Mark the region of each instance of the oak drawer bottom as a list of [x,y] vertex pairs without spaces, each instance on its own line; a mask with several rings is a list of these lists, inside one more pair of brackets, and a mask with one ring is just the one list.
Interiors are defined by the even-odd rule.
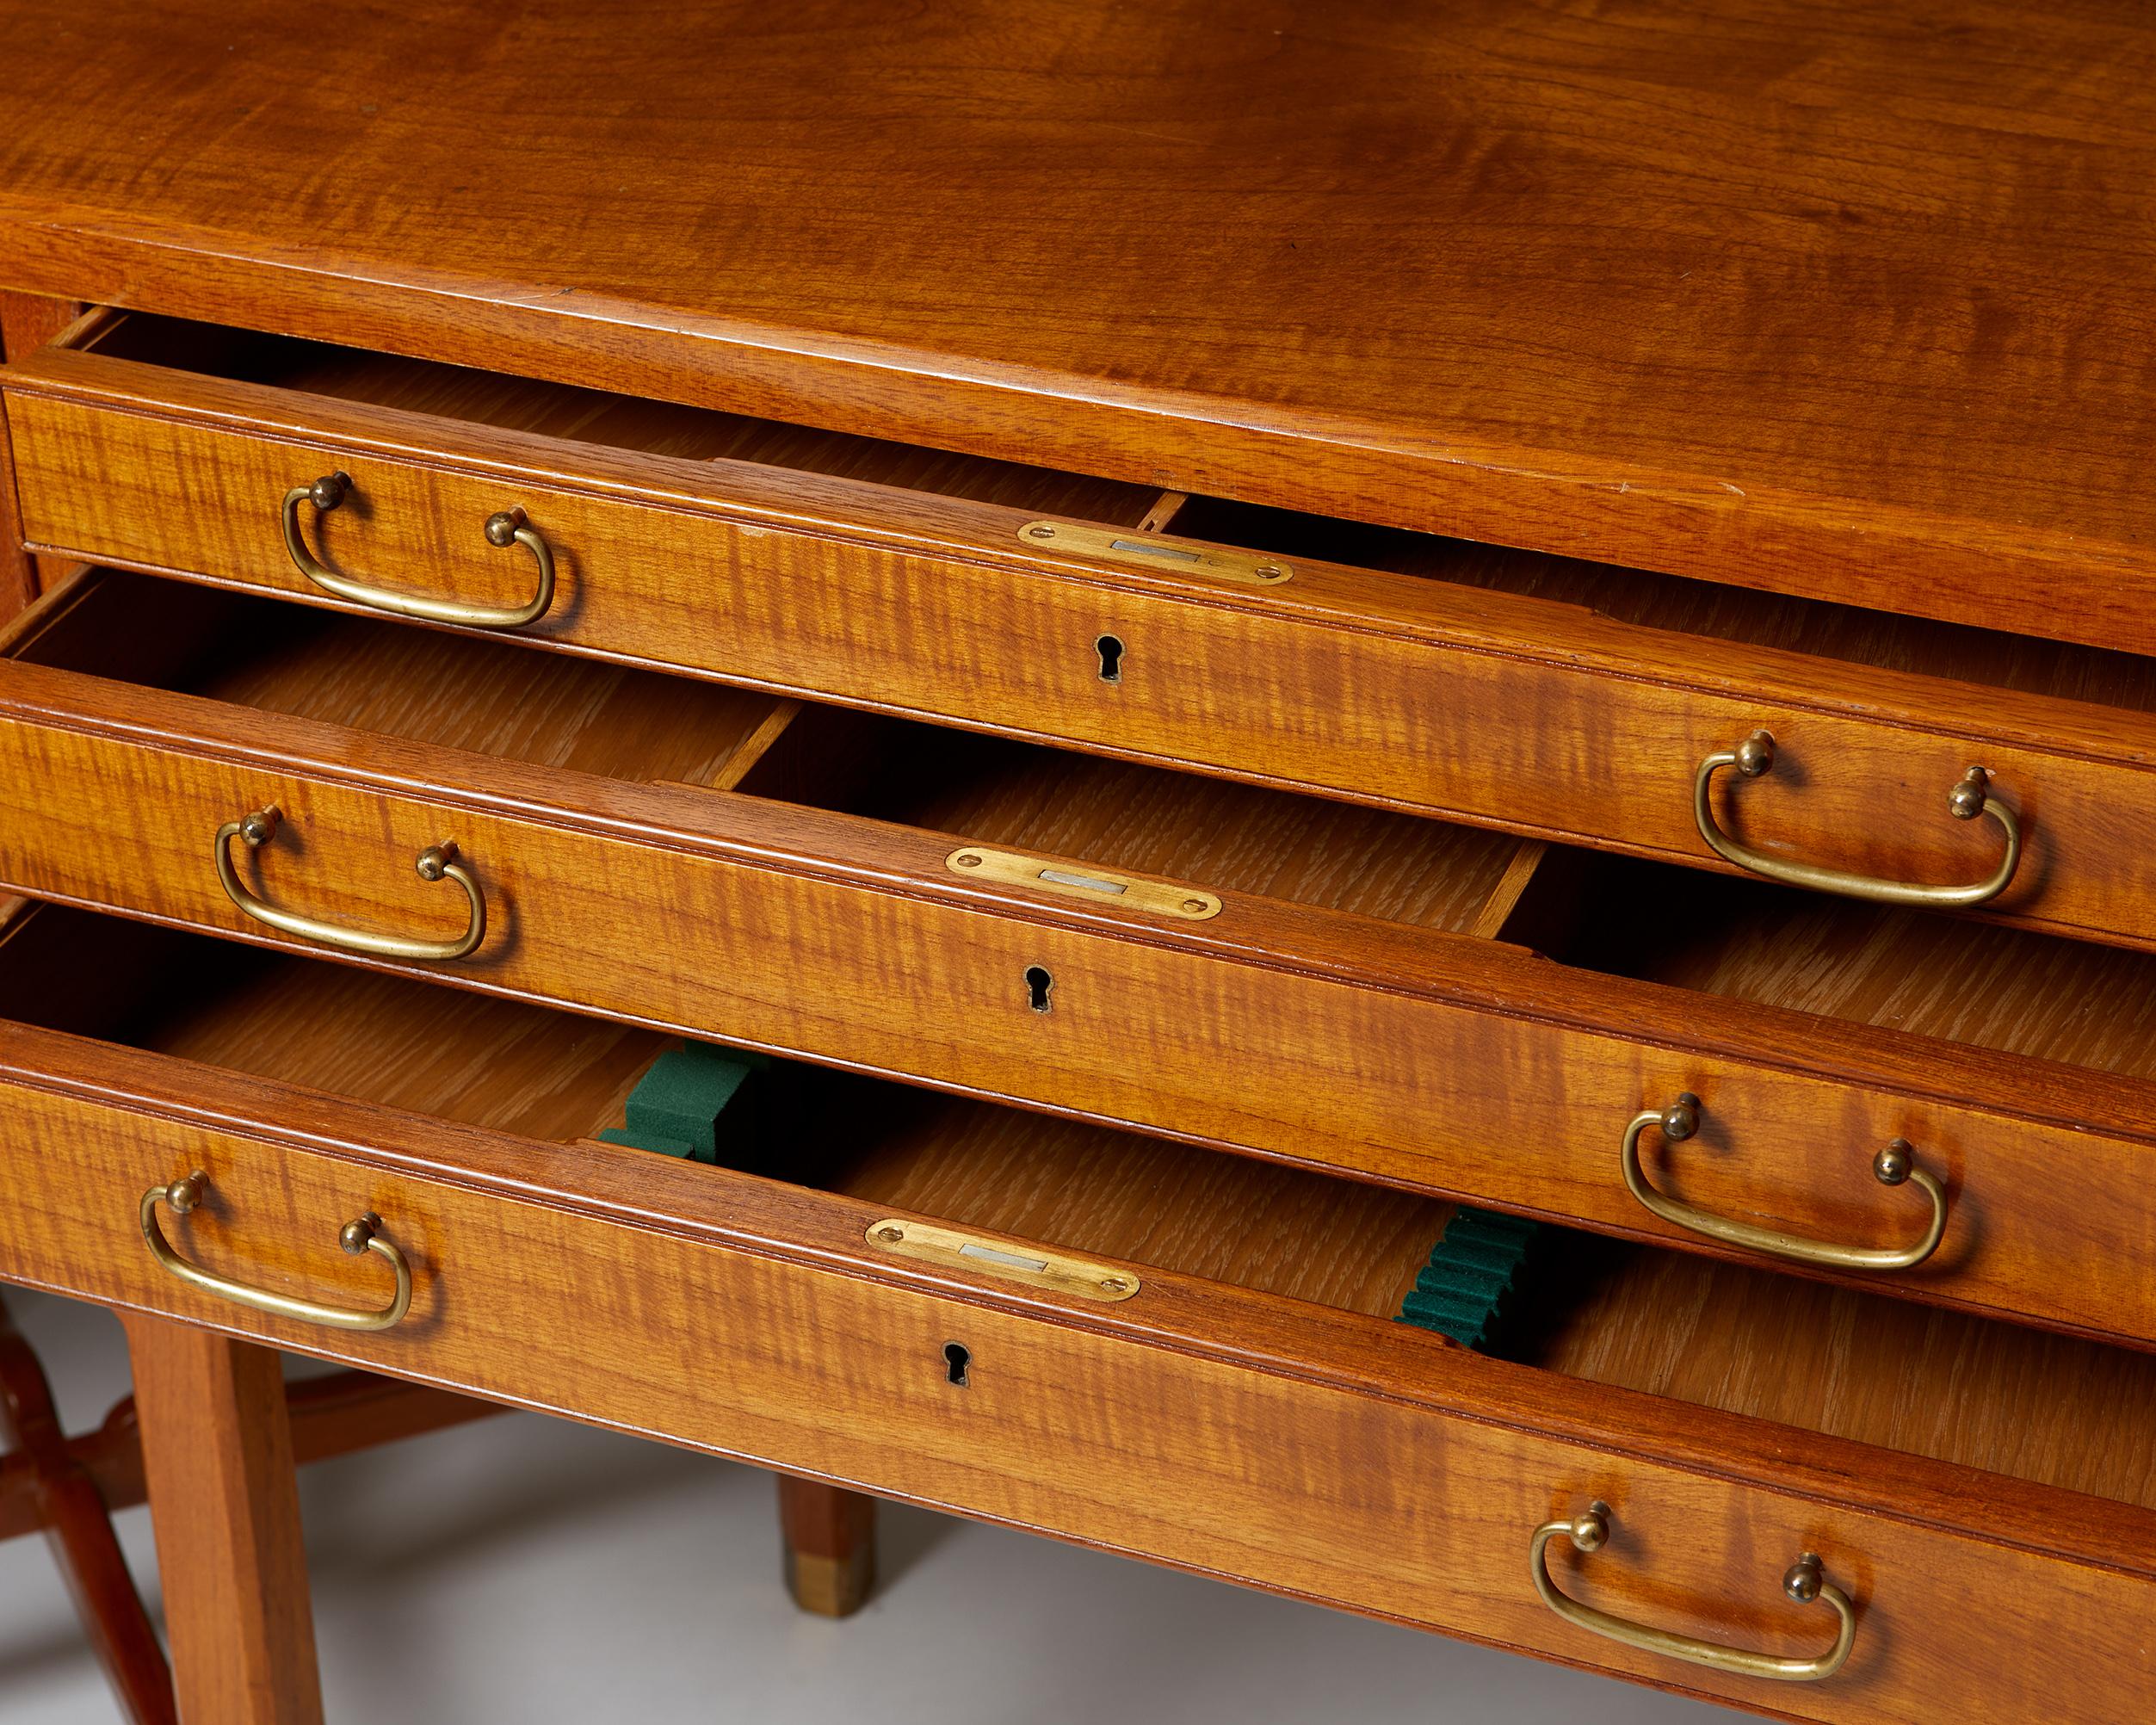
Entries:
[[[767,1136],[763,1177],[590,1143],[666,1042],[649,1033],[61,911],[22,916],[0,946],[0,1006],[37,1028],[2,1031],[0,1135],[18,1196],[0,1273],[1112,1548],[1810,1719],[2107,1719],[2150,1677],[2148,1542],[2156,1491],[2134,1438],[2156,1411],[2156,1360],[1641,1250],[1581,1245],[1559,1268],[1599,1277],[1518,1339],[1554,1370],[1481,1359],[1381,1319],[1395,1308],[1447,1218],[1431,1200],[839,1075],[801,1073],[797,1110]],[[1548,1555],[1561,1594],[1659,1629],[1799,1660],[1832,1642],[1828,1613],[1782,1598],[1775,1583],[1803,1549],[1855,1600],[1850,1662],[1819,1683],[1769,1684],[1608,1642],[1548,1611],[1529,1582],[1529,1535],[1600,1499],[1612,1506],[1607,1550]],[[410,1318],[379,1333],[329,1332],[251,1313],[172,1280],[143,1249],[135,1197],[194,1167],[209,1176],[202,1209],[162,1222],[176,1249],[217,1274],[357,1308],[383,1299],[383,1265],[336,1254],[337,1227],[370,1209],[412,1266]],[[878,1249],[876,1223],[913,1212],[1021,1258],[1030,1240],[1128,1277],[1137,1291],[1111,1301]]]

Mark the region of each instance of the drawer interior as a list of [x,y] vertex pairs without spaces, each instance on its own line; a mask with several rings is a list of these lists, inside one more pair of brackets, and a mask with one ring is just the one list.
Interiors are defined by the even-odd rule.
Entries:
[[1161,495],[1158,489],[713,411],[671,405],[485,371],[131,312],[105,320],[83,344],[87,349],[135,362],[595,445],[691,460],[731,460],[886,485],[913,491],[1134,527],[1142,523]]
[[2156,1078],[2156,955],[1904,907],[1881,906],[1743,879],[1700,874],[1626,858],[1566,853],[1560,904],[1541,924],[1566,928],[1548,943],[1566,961],[1609,973],[2129,1077]]
[[409,739],[633,781],[692,782],[945,832],[975,842],[1452,931],[1494,932],[1510,906],[1521,841],[1506,835],[752,693],[519,646],[118,571],[85,572],[12,651],[28,662]]
[[2156,658],[1836,603],[1218,499],[1194,498],[1176,516],[1177,535],[1294,559],[1319,560],[1579,606],[1623,622],[1660,631],[2141,712],[2156,712]]
[[[2156,1509],[2156,1357],[1649,1247],[1546,1228],[1491,1351],[1526,1367],[1872,1444]],[[806,1068],[778,1067],[779,1093],[758,1142],[729,1159],[736,1167],[969,1229],[1223,1282],[1383,1320],[1395,1314],[1455,1211],[1440,1201],[987,1104]],[[0,939],[0,1015],[446,1119],[573,1145],[577,1153],[679,1167],[647,1151],[585,1141],[622,1122],[627,1096],[673,1039],[518,1002],[444,995],[427,984],[56,906],[18,909]]]

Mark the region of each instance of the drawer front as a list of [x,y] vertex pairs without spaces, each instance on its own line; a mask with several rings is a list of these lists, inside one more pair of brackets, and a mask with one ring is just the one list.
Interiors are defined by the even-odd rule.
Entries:
[[[1630,627],[1565,605],[1302,561],[1282,586],[1157,577],[1026,537],[1027,513],[798,475],[714,475],[712,468],[200,379],[86,354],[53,353],[15,377],[9,413],[27,537],[58,553],[328,599],[292,562],[279,523],[285,493],[335,469],[351,474],[359,501],[325,515],[301,507],[306,539],[329,566],[385,586],[498,609],[531,598],[536,572],[524,551],[490,547],[482,526],[514,504],[553,548],[559,584],[550,611],[520,633],[539,642],[1720,869],[1694,818],[1694,779],[1703,759],[1764,728],[1777,739],[1776,770],[1738,788],[1725,771],[1712,791],[1715,823],[1754,853],[1906,884],[1961,887],[1992,877],[2005,852],[1996,825],[1951,818],[1947,794],[1973,763],[2027,830],[2019,868],[1985,913],[2091,938],[2156,944],[2156,719]],[[80,373],[139,401],[44,393]],[[177,382],[205,397],[194,411],[153,399]],[[1103,680],[1103,638],[1115,641],[1115,681]]]
[[[1157,1273],[1110,1320],[1040,1297],[858,1264],[867,1207],[708,1171],[612,1157],[482,1135],[436,1135],[420,1153],[353,1145],[380,1131],[347,1104],[308,1109],[308,1139],[216,1128],[139,1092],[122,1107],[52,1079],[46,1034],[12,1043],[0,1126],[12,1179],[0,1275],[306,1350],[1307,1597],[1812,1718],[2107,1721],[2156,1673],[2149,1579],[2061,1555],[2053,1542],[2014,1549],[1988,1526],[1954,1532],[1819,1490],[1819,1475],[1874,1452],[1826,1442],[1827,1468],[1759,1467],[1769,1448],[1748,1423],[1708,1413],[1694,1439],[1737,1444],[1713,1467],[1683,1463],[1688,1443],[1642,1430],[1646,1399],[1576,1386],[1611,1423],[1604,1444],[1536,1428],[1536,1375],[1464,1356],[1416,1332]],[[1857,1603],[1859,1632],[1844,1671],[1817,1685],[1727,1678],[1608,1642],[1550,1616],[1529,1585],[1529,1532],[1598,1498],[1622,1532],[1594,1561],[1558,1563],[1566,1592],[1665,1629],[1803,1657],[1831,1642],[1825,1616],[1782,1601],[1776,1580],[1800,1550],[1815,1550]],[[369,1209],[415,1266],[410,1316],[375,1336],[263,1317],[182,1284],[151,1260],[135,1220],[139,1192],[198,1168],[212,1200],[169,1230],[177,1250],[212,1271],[322,1301],[380,1303],[386,1276],[333,1251],[340,1223]],[[293,1094],[133,1055],[102,1081],[128,1085],[127,1064],[213,1099],[274,1114]],[[1925,1508],[1937,1474],[1972,1493],[1979,1477],[1917,1461],[1910,1497]],[[948,1383],[943,1345],[969,1348],[968,1385]],[[585,1199],[580,1181],[633,1191],[633,1207]]]
[[[1393,1326],[1159,1274],[1107,1318],[1054,1296],[860,1263],[865,1207],[738,1176],[473,1132],[423,1131],[424,1122],[36,1032],[11,1031],[0,1087],[11,1191],[0,1275],[929,1504],[1812,1720],[2106,1721],[2156,1677],[2150,1575],[2089,1560],[2108,1523],[2091,1500],[2048,1492],[1822,1439],[1813,1459],[1780,1457],[1773,1429],[1712,1413],[1672,1424],[1663,1404],[1480,1360]],[[1713,1672],[1612,1643],[1559,1620],[1537,1601],[1526,1561],[1531,1530],[1600,1498],[1620,1533],[1595,1559],[1557,1561],[1562,1588],[1591,1604],[1671,1630],[1799,1657],[1824,1650],[1832,1623],[1781,1598],[1781,1571],[1807,1549],[1855,1598],[1858,1629],[1848,1665],[1825,1682],[1779,1685]],[[337,1332],[258,1314],[181,1283],[152,1262],[135,1217],[142,1190],[199,1168],[213,1196],[185,1222],[165,1219],[175,1248],[216,1272],[319,1301],[380,1304],[387,1277],[335,1251],[340,1224],[369,1209],[415,1266],[410,1315],[378,1335]],[[954,1339],[971,1351],[967,1385],[950,1383],[942,1351]],[[2145,1512],[2113,1516],[2118,1543],[2147,1539]],[[293,1114],[293,1131],[210,1124]]]
[[[253,893],[334,924],[445,937],[466,926],[462,896],[412,875],[420,851],[453,839],[490,912],[485,941],[468,959],[408,967],[446,980],[999,1097],[1701,1248],[1699,1235],[1653,1217],[1627,1191],[1619,1166],[1628,1121],[1689,1091],[1704,1098],[1710,1129],[1691,1143],[1646,1142],[1653,1183],[1695,1207],[1851,1245],[1899,1246],[1918,1235],[1930,1212],[1913,1185],[1887,1191],[1872,1174],[1878,1149],[1900,1136],[1946,1188],[1947,1238],[1921,1268],[1877,1278],[1887,1290],[2139,1341],[2156,1341],[2156,1203],[2144,1085],[1574,972],[1510,949],[1230,894],[1210,921],[1182,926],[959,880],[937,836],[726,795],[487,763],[491,794],[450,788],[477,758],[291,721],[275,752],[243,739],[259,721],[183,696],[131,696],[128,718],[91,716],[85,703],[118,698],[96,679],[15,665],[0,716],[0,881],[21,892],[296,946],[234,908],[213,867],[219,825],[273,802],[284,813],[280,840],[248,858]],[[1048,973],[1047,1011],[1035,1011],[1032,971]]]

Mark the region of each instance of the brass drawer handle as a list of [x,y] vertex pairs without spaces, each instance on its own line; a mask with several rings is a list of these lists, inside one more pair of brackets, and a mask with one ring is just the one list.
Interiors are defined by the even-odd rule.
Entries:
[[1776,1656],[1692,1638],[1640,1624],[1578,1603],[1560,1592],[1548,1573],[1545,1549],[1554,1538],[1566,1536],[1582,1554],[1597,1550],[1608,1541],[1610,1512],[1598,1501],[1578,1518],[1547,1522],[1534,1531],[1530,1549],[1530,1573],[1539,1597],[1551,1611],[1574,1625],[1628,1646],[1724,1672],[1784,1682],[1817,1681],[1833,1676],[1846,1661],[1852,1647],[1856,1624],[1853,1606],[1845,1592],[1825,1579],[1819,1557],[1807,1551],[1785,1574],[1782,1586],[1790,1598],[1804,1605],[1822,1601],[1836,1614],[1839,1624],[1834,1645],[1824,1654],[1808,1658]]
[[1939,1246],[1949,1220],[1948,1200],[1939,1180],[1914,1163],[1912,1148],[1906,1140],[1896,1138],[1873,1159],[1873,1176],[1885,1187],[1912,1184],[1928,1196],[1932,1215],[1922,1238],[1908,1247],[1875,1249],[1847,1246],[1717,1216],[1662,1196],[1647,1183],[1640,1163],[1640,1141],[1643,1131],[1656,1127],[1671,1142],[1689,1139],[1699,1129],[1699,1097],[1687,1092],[1666,1110],[1641,1112],[1629,1122],[1623,1139],[1621,1164],[1626,1186],[1639,1203],[1661,1219],[1706,1237],[1800,1264],[1860,1271],[1905,1270],[1923,1263]]
[[337,574],[323,566],[309,550],[300,528],[300,509],[308,501],[324,514],[342,505],[354,486],[349,475],[340,471],[287,492],[282,507],[282,527],[287,551],[295,567],[310,581],[343,599],[398,615],[436,622],[497,630],[517,628],[534,621],[549,609],[554,595],[555,572],[553,553],[544,539],[528,525],[523,510],[516,507],[489,516],[483,528],[487,543],[501,549],[519,543],[529,550],[538,563],[539,578],[534,598],[521,607],[491,608],[395,591]]
[[253,850],[269,841],[282,819],[281,811],[274,805],[219,827],[213,848],[219,883],[232,903],[248,916],[284,932],[348,951],[377,957],[402,960],[444,961],[466,957],[480,945],[486,932],[486,908],[482,891],[450,844],[429,847],[418,854],[415,868],[422,879],[430,882],[449,878],[462,888],[469,902],[468,926],[465,934],[448,941],[427,941],[352,930],[279,908],[254,895],[240,881],[231,859],[230,841],[238,836]]
[[319,1326],[352,1331],[380,1331],[393,1326],[408,1314],[413,1291],[410,1263],[397,1246],[380,1235],[380,1220],[370,1214],[345,1223],[338,1236],[343,1251],[354,1256],[372,1252],[390,1264],[395,1278],[394,1293],[387,1306],[374,1310],[343,1308],[256,1288],[207,1271],[180,1256],[161,1233],[155,1210],[161,1200],[180,1215],[196,1209],[207,1190],[207,1176],[198,1171],[166,1186],[153,1186],[143,1194],[139,1211],[143,1240],[160,1266],[182,1282],[244,1307]]
[[2004,892],[2015,876],[2022,850],[2021,828],[2013,812],[1989,796],[1987,771],[1972,765],[1949,793],[1949,811],[1955,818],[1966,820],[1986,814],[2003,829],[2007,844],[1999,865],[1987,879],[1966,886],[1937,886],[1892,881],[1770,856],[1739,843],[1719,828],[1711,807],[1710,783],[1716,770],[1733,766],[1744,779],[1761,776],[1775,764],[1775,744],[1770,732],[1757,731],[1734,749],[1708,755],[1699,765],[1695,782],[1695,816],[1701,836],[1715,854],[1748,871],[1781,883],[1881,903],[1937,907],[1965,907],[1984,904]]

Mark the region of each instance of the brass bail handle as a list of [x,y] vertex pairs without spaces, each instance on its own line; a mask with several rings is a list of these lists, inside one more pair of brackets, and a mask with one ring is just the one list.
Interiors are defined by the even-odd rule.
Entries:
[[1853,1271],[1895,1271],[1910,1269],[1925,1261],[1941,1243],[1949,1215],[1945,1190],[1936,1177],[1915,1163],[1913,1148],[1906,1139],[1894,1138],[1872,1160],[1873,1177],[1884,1187],[1913,1184],[1929,1199],[1931,1215],[1924,1233],[1912,1246],[1895,1248],[1855,1247],[1721,1217],[1665,1196],[1648,1184],[1641,1165],[1640,1142],[1644,1132],[1656,1128],[1671,1142],[1690,1139],[1700,1128],[1701,1103],[1688,1091],[1667,1110],[1642,1111],[1629,1122],[1622,1144],[1621,1167],[1626,1187],[1640,1204],[1665,1221],[1702,1236],[1795,1263]]
[[1991,875],[1972,885],[1944,886],[1892,881],[1770,856],[1744,844],[1720,828],[1712,807],[1711,782],[1716,771],[1731,767],[1744,779],[1759,778],[1772,769],[1776,757],[1775,740],[1769,732],[1759,729],[1735,748],[1708,755],[1698,766],[1695,783],[1695,818],[1702,838],[1720,857],[1751,873],[1781,883],[1881,903],[1945,908],[1981,906],[2002,893],[2015,877],[2022,851],[2022,832],[2016,814],[1990,794],[1988,771],[1972,764],[1948,793],[1948,810],[1955,819],[1968,820],[1986,815],[2002,829],[2007,843],[2001,861]]
[[274,837],[283,819],[280,810],[273,805],[219,827],[213,841],[213,858],[220,886],[232,903],[250,918],[285,933],[350,952],[379,958],[435,961],[460,959],[473,953],[484,941],[487,925],[485,901],[479,883],[460,859],[453,843],[430,846],[418,853],[415,868],[423,881],[453,881],[465,893],[468,906],[467,928],[462,935],[447,941],[430,941],[354,930],[278,907],[256,896],[240,880],[232,861],[231,841],[238,837],[250,849],[259,849]]
[[1597,1501],[1582,1516],[1548,1522],[1534,1530],[1529,1553],[1530,1575],[1539,1597],[1550,1611],[1576,1626],[1628,1646],[1723,1672],[1784,1682],[1819,1681],[1833,1676],[1847,1660],[1853,1644],[1856,1626],[1854,1608],[1846,1592],[1825,1579],[1823,1563],[1815,1553],[1804,1552],[1782,1577],[1782,1591],[1798,1604],[1825,1604],[1838,1620],[1835,1642],[1826,1653],[1807,1658],[1776,1656],[1661,1630],[1578,1603],[1559,1590],[1548,1571],[1546,1552],[1551,1540],[1566,1537],[1582,1555],[1598,1551],[1609,1540],[1611,1513],[1607,1505]]
[[410,1262],[395,1244],[381,1236],[380,1219],[370,1213],[346,1222],[337,1233],[341,1249],[349,1255],[373,1255],[390,1265],[395,1287],[390,1302],[380,1308],[355,1309],[318,1302],[250,1285],[201,1267],[182,1258],[163,1235],[156,1212],[161,1203],[182,1216],[198,1208],[208,1189],[207,1176],[199,1170],[167,1185],[150,1187],[140,1198],[139,1217],[143,1240],[159,1266],[183,1283],[240,1306],[306,1323],[347,1331],[374,1332],[392,1327],[408,1314],[412,1296],[412,1275]]
[[551,608],[556,586],[553,554],[543,537],[528,525],[524,510],[519,506],[489,516],[482,529],[487,543],[499,549],[522,545],[538,564],[538,584],[533,597],[524,605],[505,608],[485,607],[395,590],[342,575],[324,566],[309,549],[300,527],[301,504],[312,503],[318,511],[325,514],[343,505],[355,487],[349,475],[340,471],[287,492],[282,508],[282,528],[287,549],[293,565],[312,584],[349,602],[403,617],[497,631],[520,628],[536,621]]

